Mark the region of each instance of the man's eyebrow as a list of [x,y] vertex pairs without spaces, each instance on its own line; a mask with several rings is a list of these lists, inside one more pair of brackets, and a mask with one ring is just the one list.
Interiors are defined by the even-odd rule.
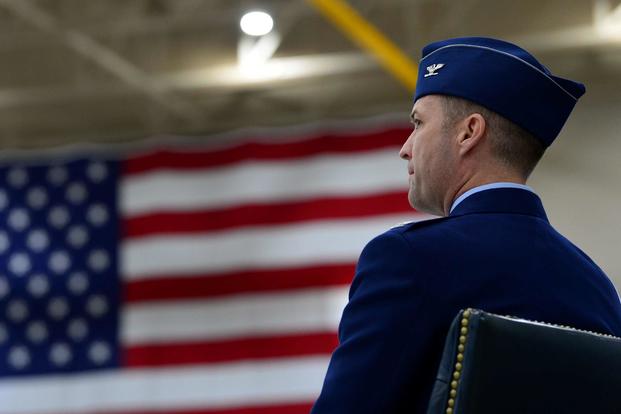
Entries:
[[410,115],[410,121],[413,122],[414,122],[414,119],[417,114],[417,112],[415,109]]

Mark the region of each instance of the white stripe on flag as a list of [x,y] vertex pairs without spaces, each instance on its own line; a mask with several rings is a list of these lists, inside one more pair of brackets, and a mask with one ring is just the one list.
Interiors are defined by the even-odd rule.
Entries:
[[178,368],[109,371],[105,372],[67,376],[50,376],[43,378],[0,380],[0,411],[4,414],[46,414],[126,411],[133,410],[175,410],[195,408],[212,409],[249,405],[263,405],[302,401],[313,401],[319,393],[328,362],[328,357],[306,357],[302,358],[286,358],[219,365]]
[[288,291],[280,293],[241,295],[219,299],[130,304],[122,314],[121,342],[127,345],[170,343],[202,339],[211,340],[259,335],[272,335],[318,331],[336,331],[343,309],[348,301],[348,287],[309,289],[299,291]]
[[206,273],[254,268],[269,268],[321,263],[348,262],[355,262],[365,244],[373,237],[399,223],[416,218],[420,219],[425,217],[412,212],[407,214],[376,216],[369,218],[312,221],[290,225],[259,226],[209,234],[205,233],[178,236],[168,235],[124,240],[121,252],[121,273],[127,280],[133,280],[156,277],[163,275],[171,276],[198,273]]
[[311,157],[285,161],[255,162],[208,169],[187,171],[161,170],[152,173],[124,176],[120,189],[120,202],[122,214],[129,217],[156,211],[183,211],[224,207],[252,202],[268,202],[314,198],[318,196],[351,195],[407,189],[407,177],[405,165],[399,158],[396,150],[392,148],[371,152]]

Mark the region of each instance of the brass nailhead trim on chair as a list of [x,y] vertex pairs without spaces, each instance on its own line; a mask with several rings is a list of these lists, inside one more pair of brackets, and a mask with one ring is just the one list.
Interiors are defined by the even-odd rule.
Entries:
[[450,397],[447,404],[446,414],[453,414],[453,411],[457,394],[457,390],[463,367],[462,362],[464,358],[465,345],[467,339],[469,318],[471,314],[471,309],[469,308],[463,312],[461,322],[461,327],[459,339],[458,351],[455,365],[450,386]]

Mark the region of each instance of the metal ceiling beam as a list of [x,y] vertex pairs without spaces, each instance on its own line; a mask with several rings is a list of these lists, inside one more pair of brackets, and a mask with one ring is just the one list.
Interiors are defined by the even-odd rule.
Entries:
[[[274,58],[246,72],[237,65],[226,65],[204,69],[187,71],[153,77],[151,81],[158,84],[163,90],[184,92],[193,91],[212,94],[224,94],[243,89],[263,89],[302,79],[353,73],[376,68],[376,63],[367,54],[355,53],[341,53],[310,55],[296,57]],[[71,89],[65,86],[43,88],[0,90],[0,109],[15,108],[36,105],[69,102],[81,99],[103,99],[127,94],[128,90],[119,85],[107,84],[96,84],[88,86],[82,86],[78,89]]]
[[418,71],[417,65],[391,41],[380,32],[377,28],[367,21],[343,0],[308,0],[319,12],[347,35],[352,40],[364,49],[368,51],[381,63],[384,68],[396,78],[411,92],[415,90]]
[[614,49],[621,49],[621,39],[616,39],[613,37],[607,37],[603,35],[592,25],[581,25],[573,27],[543,32],[544,33],[534,33],[513,38],[514,42],[519,44],[529,50],[541,52],[589,49],[604,47]]
[[64,28],[56,18],[38,7],[29,0],[0,0],[0,5],[41,31],[52,35],[77,53],[93,62],[125,83],[147,95],[154,101],[174,115],[183,119],[193,122],[200,116],[199,111],[192,105],[173,95],[141,70],[115,52],[80,31]]

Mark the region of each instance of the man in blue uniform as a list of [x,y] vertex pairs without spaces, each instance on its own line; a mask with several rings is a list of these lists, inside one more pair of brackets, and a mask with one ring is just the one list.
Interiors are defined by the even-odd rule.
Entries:
[[425,413],[449,324],[459,310],[470,306],[492,312],[551,322],[608,334],[621,335],[621,305],[613,284],[589,257],[551,227],[538,196],[524,183],[546,149],[556,138],[585,87],[580,83],[554,76],[529,53],[515,45],[489,38],[461,38],[432,43],[423,49],[412,117],[414,128],[399,154],[408,163],[410,204],[418,210],[442,216],[437,219],[403,225],[390,230],[372,240],[362,251],[339,328],[339,345],[332,356],[321,394],[313,407],[312,414]]

